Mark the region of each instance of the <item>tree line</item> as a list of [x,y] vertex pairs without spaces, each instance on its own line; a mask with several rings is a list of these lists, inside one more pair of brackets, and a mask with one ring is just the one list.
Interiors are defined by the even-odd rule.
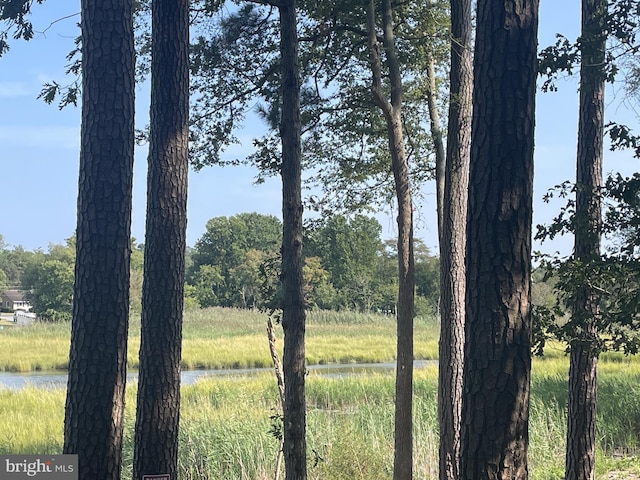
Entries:
[[[397,261],[394,241],[381,239],[382,228],[375,217],[356,215],[352,218],[337,216],[315,222],[305,229],[305,253],[303,270],[305,303],[308,308],[331,310],[350,310],[395,314],[397,281],[395,271]],[[278,283],[282,222],[274,216],[255,213],[243,213],[228,217],[214,217],[207,222],[205,233],[186,251],[185,308],[203,308],[215,306],[243,308],[270,308],[272,286]],[[62,245],[50,245],[47,251],[27,251],[20,247],[10,248],[4,244],[0,250],[0,276],[6,278],[4,284],[25,291],[34,311],[44,321],[70,321],[75,257],[75,238],[71,237]],[[416,255],[416,315],[433,315],[437,313],[439,298],[439,260],[418,240]],[[144,245],[131,240],[130,302],[132,311],[140,312],[141,307],[143,269],[145,250]]]

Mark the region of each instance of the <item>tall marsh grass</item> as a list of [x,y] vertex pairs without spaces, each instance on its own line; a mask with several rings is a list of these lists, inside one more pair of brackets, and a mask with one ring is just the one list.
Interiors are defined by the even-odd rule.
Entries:
[[[250,376],[210,377],[182,388],[179,464],[181,480],[271,480],[279,442],[270,432],[277,424],[278,396],[275,380],[268,372]],[[393,459],[394,372],[325,376],[310,370],[307,379],[307,401],[309,480],[367,480],[390,479]],[[597,479],[608,478],[607,471],[622,470],[640,475],[640,358],[606,353],[599,363]],[[189,312],[185,315],[183,361],[185,368],[214,368],[271,366],[265,334],[265,316],[261,313],[224,309]],[[530,478],[534,480],[563,479],[568,361],[561,345],[549,344],[546,357],[533,361],[530,421]],[[307,333],[309,363],[391,361],[395,356],[395,320],[391,317],[351,313],[310,312]],[[27,454],[58,453],[62,451],[65,390],[26,388],[16,391],[0,389],[0,454]],[[0,329],[0,357],[0,370],[65,369],[68,349],[69,324]],[[437,367],[429,366],[416,369],[414,388],[414,477],[421,480],[438,478]],[[437,357],[438,325],[430,319],[416,319],[416,357],[428,359]],[[131,478],[136,384],[127,386],[123,479]],[[129,368],[136,368],[140,321],[133,319],[131,324],[129,344]]]
[[[264,367],[272,365],[266,337],[266,314],[257,311],[222,308],[210,308],[185,312],[183,334],[182,365],[184,369],[219,369]],[[309,364],[346,363],[371,363],[391,361],[396,358],[396,324],[393,316],[352,312],[310,312],[308,316],[307,335],[307,360]],[[37,324],[26,327],[9,326],[0,330],[0,371],[22,372],[41,370],[67,370],[70,336],[70,323],[55,324]],[[415,358],[420,359],[436,359],[438,354],[437,335],[437,325],[434,319],[416,319]],[[138,354],[140,342],[140,318],[131,318],[128,345],[128,368],[138,369]]]
[[[279,410],[277,387],[271,375],[264,373],[254,376],[209,378],[182,388],[179,464],[181,480],[266,480],[272,478],[279,441],[271,434],[273,414]],[[390,478],[393,459],[393,415],[394,373],[357,374],[343,377],[326,377],[311,371],[307,381],[309,477],[313,480],[381,480]],[[617,469],[640,475],[640,462],[637,456],[640,433],[640,364],[631,360],[623,363],[601,362],[598,420],[597,478],[605,478],[608,471]],[[567,359],[534,360],[530,423],[530,479],[535,480],[563,479]],[[0,454],[17,453],[57,453],[61,451],[64,391],[27,388],[16,392],[0,389]],[[414,470],[416,479],[436,479],[438,462],[437,391],[437,367],[427,366],[416,370],[414,392]],[[123,479],[130,479],[133,453],[133,434],[135,410],[135,383],[127,389]]]
[[4,326],[0,331],[0,371],[18,372],[48,370],[66,370],[68,366],[70,327],[70,323],[61,323],[59,324],[38,324],[23,327],[17,326]]
[[60,453],[62,448],[65,394],[63,389],[48,390],[31,387],[27,387],[17,391],[0,389],[0,454],[53,454]]

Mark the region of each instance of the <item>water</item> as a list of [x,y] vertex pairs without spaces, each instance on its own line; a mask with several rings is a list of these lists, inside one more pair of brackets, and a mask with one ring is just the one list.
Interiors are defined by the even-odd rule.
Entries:
[[[18,390],[28,386],[33,386],[39,388],[65,388],[67,383],[67,374],[55,372],[24,372],[18,373],[0,372],[0,389]],[[364,374],[392,372],[395,367],[395,362],[387,363],[363,364],[346,364],[312,365],[307,367],[308,375],[319,375],[332,378]],[[253,368],[249,369],[220,369],[198,370],[183,370],[181,378],[182,385],[191,385],[202,379],[213,377],[239,377],[255,375],[266,372],[272,372],[273,368]],[[416,360],[413,368],[421,368],[438,363],[432,360]],[[137,378],[137,372],[132,372],[127,375],[127,382],[135,382]]]

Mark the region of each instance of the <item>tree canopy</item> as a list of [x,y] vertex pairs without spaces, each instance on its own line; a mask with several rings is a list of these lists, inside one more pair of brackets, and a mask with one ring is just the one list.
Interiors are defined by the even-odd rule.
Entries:
[[[309,206],[324,212],[336,210],[340,212],[389,205],[392,195],[386,127],[370,94],[370,77],[365,9],[358,2],[300,2],[299,9],[302,145],[303,163],[309,171],[308,182],[323,193],[309,199]],[[280,166],[277,124],[280,115],[278,81],[278,19],[272,6],[247,2],[224,14],[214,9],[200,12],[194,26],[196,37],[192,47],[192,158],[196,169],[211,164],[235,164],[245,161],[257,164],[262,176],[275,174]],[[426,104],[427,78],[424,69],[427,53],[444,65],[446,31],[448,24],[445,2],[424,1],[396,6],[398,49],[404,80],[406,110],[404,120],[412,171],[416,183],[431,177],[433,166],[431,160],[432,145],[428,132]],[[223,160],[219,152],[238,140],[235,134],[246,118],[256,113],[265,120],[266,134],[254,138],[255,153],[246,159]]]

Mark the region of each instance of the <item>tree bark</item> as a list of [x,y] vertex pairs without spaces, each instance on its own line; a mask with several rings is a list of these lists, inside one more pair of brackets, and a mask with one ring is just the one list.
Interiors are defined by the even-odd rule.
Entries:
[[147,208],[141,326],[140,360],[136,415],[133,478],[137,480],[148,474],[169,474],[171,479],[177,479],[178,438],[180,399],[180,375],[187,211],[189,77],[189,0],[152,0],[151,117],[147,188]]
[[439,347],[438,409],[440,438],[439,442],[439,479],[444,480],[458,480],[460,470],[460,444],[465,326],[465,303],[466,281],[465,273],[466,227],[468,174],[471,138],[471,117],[473,78],[471,47],[471,0],[451,0],[451,53],[449,117],[446,156],[446,164],[443,169],[442,222],[440,237],[440,307],[441,323]]
[[534,105],[537,71],[537,42],[538,0],[479,0],[478,4],[476,46],[474,61],[474,90],[468,215],[466,315],[461,446],[461,478],[472,480],[483,479],[528,479],[527,451],[531,355],[531,317],[530,313],[531,239],[534,134]]
[[383,41],[391,93],[390,101],[385,97],[382,86],[381,61],[376,32],[375,9],[375,1],[369,0],[367,12],[367,19],[372,77],[372,93],[374,100],[383,113],[386,121],[398,209],[398,258],[399,274],[397,320],[397,361],[395,391],[395,403],[394,480],[402,480],[411,479],[413,470],[412,440],[413,348],[413,326],[415,281],[413,235],[413,213],[408,164],[406,157],[403,136],[402,109],[402,81],[393,32],[393,10],[390,0],[382,0],[382,19]]
[[[605,59],[606,37],[603,24],[608,5],[607,0],[582,0],[582,31],[579,117],[576,186],[576,221],[574,255],[576,260],[587,263],[600,257],[601,211],[600,191],[602,187],[605,76],[603,70]],[[597,372],[597,329],[595,323],[598,312],[598,298],[595,292],[585,285],[583,290],[578,293],[572,313],[578,319],[584,319],[584,327],[571,343],[568,397],[567,447],[566,456],[566,480],[591,480],[595,478],[595,447]]]
[[119,479],[121,470],[127,338],[129,308],[130,242],[134,145],[134,70],[133,9],[131,0],[106,0],[99,2],[83,0],[81,4],[82,18],[82,117],[75,274],[70,355],[64,429],[64,453],[79,455],[79,478],[83,480]]
[[284,343],[283,366],[285,382],[284,423],[284,442],[285,480],[304,480],[307,476],[306,451],[305,351],[305,328],[306,318],[303,289],[302,226],[303,211],[301,183],[301,149],[300,90],[296,6],[296,0],[283,0],[279,5],[281,43],[282,107],[280,129],[282,145],[283,227],[281,284],[283,293],[282,304],[282,323],[284,331]]
[[438,235],[439,243],[442,244],[443,227],[444,217],[445,189],[445,178],[446,160],[445,151],[437,104],[437,93],[435,63],[432,54],[427,51],[427,78],[428,82],[427,103],[429,118],[431,135],[434,146],[436,173],[436,204],[438,224]]

